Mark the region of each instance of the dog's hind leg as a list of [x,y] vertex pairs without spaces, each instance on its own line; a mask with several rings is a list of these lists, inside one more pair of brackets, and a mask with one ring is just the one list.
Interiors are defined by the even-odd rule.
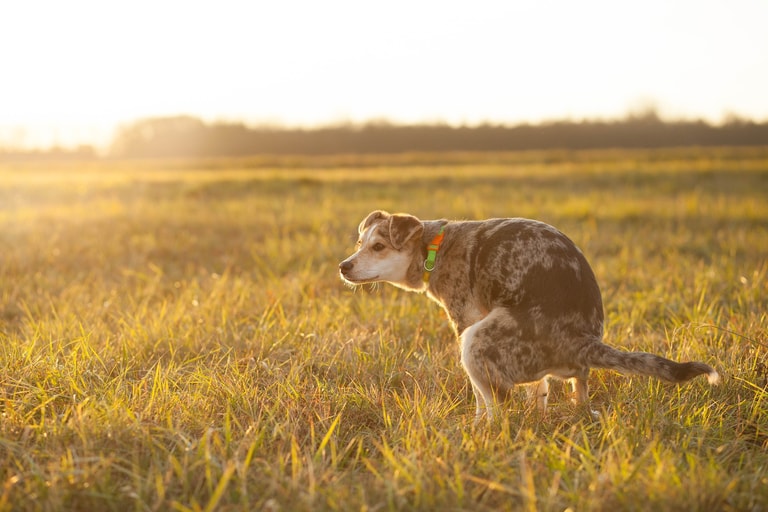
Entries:
[[570,379],[574,394],[573,403],[585,409],[593,419],[597,419],[599,415],[598,415],[597,411],[591,409],[588,393],[588,381],[589,369],[587,368],[581,371],[580,371],[578,375]]
[[549,388],[548,378],[546,376],[538,382],[526,386],[526,392],[530,400],[535,400],[536,406],[540,413],[546,413]]
[[[485,414],[489,420],[493,418],[494,414],[494,404],[492,398],[488,401],[484,392],[490,393],[492,397],[491,389],[484,390],[478,387],[470,375],[470,380],[472,385],[476,406],[475,423],[479,422],[479,421]],[[481,387],[482,383],[480,383]]]
[[572,400],[574,404],[589,406],[588,387],[588,378],[589,370],[587,369],[584,371],[579,372],[580,374],[570,379],[574,395]]
[[460,336],[461,346],[461,362],[470,379],[476,403],[476,412],[475,422],[476,424],[485,414],[489,420],[493,418],[494,401],[493,390],[491,381],[487,366],[476,357],[476,352],[473,348],[478,340],[477,334],[485,320],[482,320],[466,329]]
[[482,321],[470,326],[462,333],[460,338],[461,344],[461,363],[469,376],[469,380],[472,385],[472,391],[475,396],[475,424],[484,416],[482,415],[487,415],[489,419],[493,418],[493,392],[490,381],[483,373],[482,369],[478,367],[473,357],[471,348],[475,340],[475,335]]
[[[485,413],[489,418],[493,417],[496,400],[505,398],[508,392],[515,384],[529,382],[534,379],[527,378],[521,366],[530,361],[523,352],[532,353],[527,343],[519,339],[520,330],[514,317],[504,308],[496,308],[487,316],[464,330],[460,336],[461,346],[461,362],[471,381],[477,402],[477,419]],[[537,388],[537,401],[540,407],[546,406],[546,384],[540,384]]]

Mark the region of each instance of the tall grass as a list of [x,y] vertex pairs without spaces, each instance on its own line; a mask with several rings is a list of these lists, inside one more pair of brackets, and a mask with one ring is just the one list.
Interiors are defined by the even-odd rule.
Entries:
[[[759,510],[768,507],[768,150],[752,149],[470,155],[417,155],[255,160],[5,164],[0,172],[0,510],[564,510]],[[473,427],[473,401],[444,312],[424,298],[385,286],[350,289],[338,282],[336,264],[352,250],[358,220],[375,207],[410,212],[425,218],[534,217],[557,225],[580,245],[593,265],[605,297],[607,343],[711,363],[725,376],[722,386],[710,389],[703,380],[675,388],[647,379],[594,371],[590,379],[592,401],[601,416],[593,422],[571,410],[562,387],[554,386],[550,413],[542,418],[529,408],[523,393],[495,423]]]

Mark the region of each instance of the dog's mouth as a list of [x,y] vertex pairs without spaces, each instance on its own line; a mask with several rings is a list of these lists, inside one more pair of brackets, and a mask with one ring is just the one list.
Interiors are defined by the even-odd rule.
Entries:
[[376,282],[380,279],[378,275],[375,276],[362,278],[348,275],[344,271],[340,271],[340,276],[342,280],[349,284],[353,285],[357,285]]

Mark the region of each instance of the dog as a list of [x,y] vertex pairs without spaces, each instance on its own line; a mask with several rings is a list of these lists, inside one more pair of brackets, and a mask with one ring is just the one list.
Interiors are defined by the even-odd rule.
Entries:
[[460,342],[461,363],[471,383],[476,403],[476,422],[483,416],[494,417],[494,404],[504,398],[515,385],[528,384],[528,392],[541,412],[546,411],[549,377],[571,380],[576,402],[590,412],[587,381],[591,367],[655,377],[673,383],[680,383],[705,374],[712,385],[718,383],[720,374],[708,365],[700,362],[679,363],[650,353],[623,351],[603,344],[604,316],[601,294],[594,274],[584,255],[566,235],[546,223],[522,218],[500,218],[478,221],[421,220],[409,214],[392,214],[379,210],[372,212],[359,224],[356,251],[339,264],[340,278],[350,285],[387,282],[406,290],[424,293],[443,307]]

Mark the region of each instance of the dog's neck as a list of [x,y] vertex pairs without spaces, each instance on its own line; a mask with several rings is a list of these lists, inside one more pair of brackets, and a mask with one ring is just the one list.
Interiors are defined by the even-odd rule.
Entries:
[[439,232],[441,227],[447,224],[449,222],[445,220],[434,220],[432,221],[423,221],[424,230],[422,236],[422,252],[425,259],[427,257],[428,246]]

